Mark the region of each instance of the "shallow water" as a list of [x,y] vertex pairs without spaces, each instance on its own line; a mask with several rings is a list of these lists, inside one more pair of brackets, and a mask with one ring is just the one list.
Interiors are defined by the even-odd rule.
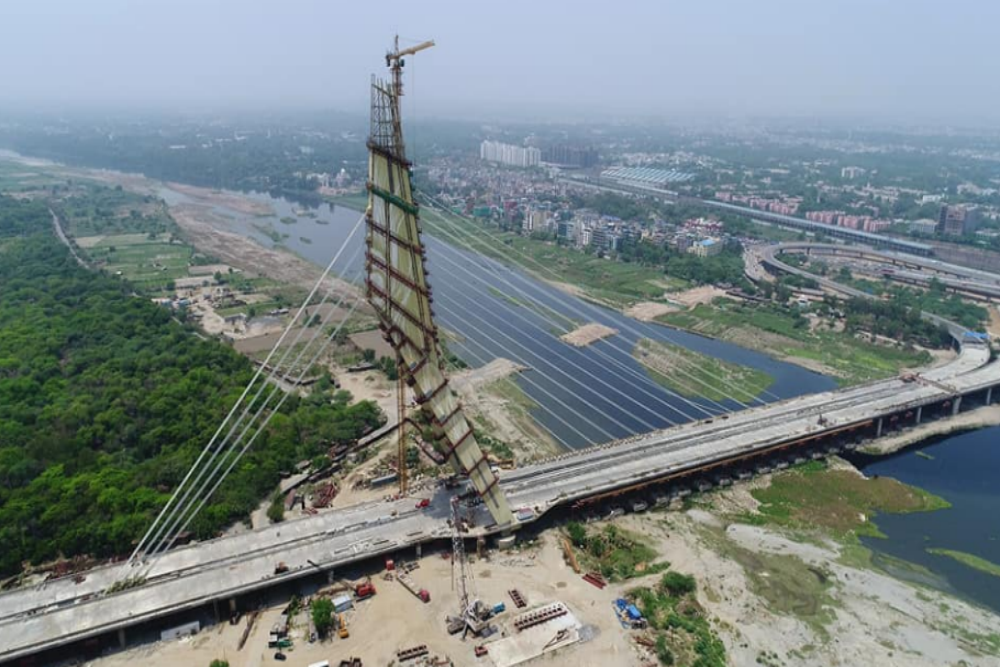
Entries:
[[966,552],[1000,565],[1000,441],[1000,426],[928,441],[917,448],[863,463],[861,469],[867,475],[889,476],[939,495],[952,503],[952,508],[933,512],[895,515],[880,515],[874,520],[889,539],[864,539],[865,545],[875,550],[925,567],[945,581],[948,587],[961,595],[1000,612],[1000,577],[981,572],[948,557],[928,553],[926,549],[937,548]]
[[[762,370],[776,379],[764,401],[835,389],[833,379],[738,346],[657,325],[638,322],[617,312],[586,303],[536,279],[484,257],[427,237],[429,281],[434,291],[434,308],[438,322],[447,330],[460,334],[462,340],[448,346],[471,365],[476,366],[502,355],[529,367],[516,381],[535,402],[545,407],[533,410],[533,416],[567,447],[578,447],[708,416],[709,412],[738,408],[753,401],[746,395],[719,404],[700,398],[686,399],[670,395],[649,378],[629,352],[641,336],[668,342],[708,355]],[[232,231],[242,233],[271,248],[276,242],[265,232],[268,226],[287,236],[280,243],[305,258],[325,268],[359,217],[358,211],[327,204],[309,210],[311,215],[302,215],[302,205],[255,192],[250,197],[271,204],[277,215],[264,217],[251,216],[220,206],[214,207]],[[557,320],[596,321],[619,330],[619,335],[580,349],[566,344],[554,336],[553,312]],[[364,244],[362,229],[334,268],[337,274],[351,276],[363,267],[360,251],[352,263],[346,260]],[[171,204],[189,201],[187,196],[165,188],[159,194]],[[551,316],[547,319],[524,295],[542,303]],[[504,295],[517,299],[522,305],[514,307]],[[295,218],[295,224],[281,223],[282,218]]]

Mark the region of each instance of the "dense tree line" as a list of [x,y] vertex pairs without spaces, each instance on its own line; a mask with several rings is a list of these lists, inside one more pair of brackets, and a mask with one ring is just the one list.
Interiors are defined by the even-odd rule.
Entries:
[[740,246],[728,247],[718,255],[707,257],[699,257],[689,253],[679,252],[667,246],[657,245],[644,240],[623,243],[618,253],[619,259],[626,262],[634,262],[649,266],[661,267],[669,276],[683,279],[698,285],[707,284],[722,284],[739,285],[749,287],[744,276],[744,266]]
[[920,315],[920,310],[897,301],[887,301],[858,298],[852,298],[843,303],[846,330],[850,332],[866,332],[902,341],[916,342],[927,347],[947,347],[951,342],[951,338],[946,328],[924,320]]
[[[130,294],[131,288],[119,280],[79,268],[54,235],[45,205],[0,196],[0,576],[15,573],[25,561],[37,563],[62,555],[90,554],[105,556],[127,552],[188,469],[253,374],[249,361],[216,341],[198,339],[167,310]],[[349,405],[343,396],[292,397],[191,527],[203,538],[248,515],[296,461],[320,455],[333,442],[348,441],[381,424],[384,416],[372,402]]]

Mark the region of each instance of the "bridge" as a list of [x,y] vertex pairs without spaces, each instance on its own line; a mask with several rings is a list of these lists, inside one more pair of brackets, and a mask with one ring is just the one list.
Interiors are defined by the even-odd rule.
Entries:
[[[1000,395],[1000,364],[990,361],[989,347],[967,343],[951,363],[921,373],[914,382],[896,378],[853,388],[804,396],[735,413],[723,419],[704,420],[566,454],[503,475],[499,485],[512,507],[530,510],[519,514],[522,524],[535,522],[553,509],[626,493],[678,496],[802,460],[852,449],[867,440],[927,420],[950,416],[969,406],[993,403]],[[171,550],[158,558],[142,586],[110,594],[105,591],[121,576],[120,564],[89,571],[82,583],[66,577],[0,596],[0,660],[9,660],[120,631],[123,643],[125,628],[198,608],[222,604],[225,612],[241,598],[274,586],[449,537],[449,490],[434,488],[430,507],[417,511],[412,499],[369,503]],[[502,532],[483,505],[479,507],[475,536]],[[277,561],[288,563],[289,571],[274,574]]]
[[[925,421],[946,418],[972,406],[991,404],[1000,388],[1000,363],[992,361],[989,346],[947,322],[960,351],[955,360],[918,374],[774,402],[736,412],[728,412],[566,453],[496,476],[486,462],[441,369],[417,208],[413,202],[398,113],[399,77],[395,68],[393,85],[374,85],[365,275],[366,299],[378,316],[383,334],[398,353],[402,380],[412,386],[442,458],[468,477],[468,485],[484,502],[471,508],[476,525],[468,537],[494,536],[507,542],[518,528],[538,522],[558,509],[638,496],[662,502],[798,462],[856,448],[861,443]],[[135,626],[168,622],[182,613],[213,608],[221,616],[263,591],[309,577],[327,576],[349,565],[450,538],[450,500],[455,491],[437,486],[424,490],[430,506],[418,510],[412,497],[390,502],[370,502],[178,548],[171,547],[188,509],[173,520],[167,506],[145,538],[137,549],[138,558],[88,571],[83,579],[69,576],[0,594],[0,663],[73,646],[89,640],[126,642],[126,631]],[[798,271],[770,253],[760,261],[779,270]],[[824,288],[852,290],[823,278]],[[194,496],[191,505],[195,514],[205,502]],[[402,67],[398,52],[390,55],[390,65]]]
[[[1000,276],[982,271],[948,263],[935,259],[884,251],[861,245],[845,245],[803,242],[794,242],[762,247],[758,250],[759,260],[781,272],[798,274],[811,277],[819,281],[820,277],[800,271],[780,260],[779,256],[784,253],[799,253],[811,256],[830,256],[861,260],[886,266],[881,271],[884,278],[928,288],[932,281],[937,281],[947,290],[987,301],[1000,300]],[[824,286],[843,292],[843,288],[832,281],[823,281]]]

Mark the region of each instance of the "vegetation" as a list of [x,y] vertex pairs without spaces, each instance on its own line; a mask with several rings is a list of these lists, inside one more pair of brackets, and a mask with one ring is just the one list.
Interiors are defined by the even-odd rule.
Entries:
[[[140,173],[158,180],[183,182],[205,187],[263,192],[290,197],[304,204],[319,203],[318,180],[305,174],[337,173],[347,160],[361,166],[366,155],[364,141],[344,141],[337,132],[324,138],[310,127],[316,124],[328,127],[332,120],[325,113],[323,118],[297,117],[292,125],[288,119],[268,119],[262,123],[243,118],[235,126],[216,122],[206,123],[101,123],[96,126],[85,121],[81,123],[61,117],[58,122],[66,131],[53,134],[38,116],[17,125],[17,131],[0,130],[0,143],[23,154],[48,158],[68,164]],[[345,122],[342,127],[361,128]]]
[[268,519],[273,523],[281,523],[284,519],[285,506],[284,503],[284,495],[279,488],[272,496],[271,501],[266,514]]
[[632,589],[626,593],[626,598],[634,603],[643,614],[654,637],[654,651],[661,665],[688,665],[692,667],[724,667],[728,664],[724,644],[713,631],[705,611],[695,597],[696,583],[693,577],[673,571],[667,571],[656,586]]
[[323,597],[316,597],[311,604],[311,614],[314,626],[320,637],[327,637],[334,626],[334,607],[333,603],[329,598]]
[[696,397],[701,396],[714,401],[721,401],[733,398],[743,402],[750,402],[775,382],[774,378],[762,371],[698,353],[678,345],[642,338],[634,348],[633,353],[653,379],[658,383],[686,397]]
[[967,566],[990,575],[1000,577],[1000,565],[975,555],[959,551],[940,548],[930,548],[926,551],[932,554],[951,558]]
[[880,536],[879,532],[872,519],[878,511],[893,513],[931,511],[951,506],[946,500],[915,487],[909,486],[891,478],[883,477],[867,479],[849,470],[831,470],[823,462],[812,462],[774,476],[769,487],[752,490],[752,494],[760,503],[757,514],[749,518],[753,523],[769,523],[807,530],[818,528],[827,530],[838,539],[851,541],[858,535]]
[[924,365],[932,361],[929,353],[906,347],[875,344],[845,332],[819,328],[810,332],[809,321],[799,309],[774,303],[741,303],[717,299],[713,304],[701,304],[690,310],[662,315],[657,320],[671,326],[731,341],[782,358],[799,359],[820,364],[824,372],[835,375],[842,385],[856,384],[892,376],[902,369]]
[[910,307],[899,301],[884,301],[856,298],[852,298],[843,303],[842,307],[846,315],[845,330],[851,333],[859,333],[863,332],[894,339],[912,341],[925,346],[938,348],[950,346],[951,338],[946,328],[923,319],[918,308]]
[[227,660],[219,659],[215,659],[210,663],[210,667],[229,667],[229,663]]
[[669,567],[669,562],[654,563],[659,554],[639,536],[611,524],[605,525],[601,530],[591,531],[578,522],[571,522],[566,526],[567,534],[575,546],[582,550],[582,560],[588,569],[599,571],[609,581],[618,581],[654,573]]
[[[174,321],[168,310],[132,296],[130,284],[81,269],[51,232],[51,222],[44,204],[0,197],[0,576],[17,572],[23,562],[39,563],[63,555],[111,556],[129,550],[186,472],[252,376],[251,363],[218,342],[199,340],[190,329]],[[316,396],[304,400],[293,395],[190,527],[198,537],[208,537],[252,512],[295,462],[324,452],[330,443],[352,440],[384,419],[373,402],[346,405]]]

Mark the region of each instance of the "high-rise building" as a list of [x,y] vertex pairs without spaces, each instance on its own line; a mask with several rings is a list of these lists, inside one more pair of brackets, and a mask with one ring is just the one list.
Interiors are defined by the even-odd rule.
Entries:
[[978,227],[979,221],[978,210],[974,207],[943,205],[940,212],[937,228],[938,233],[945,235],[958,236],[971,234],[975,232]]
[[537,166],[541,160],[541,151],[534,147],[525,147],[486,140],[481,143],[480,156],[482,160],[502,164],[507,166],[524,167]]
[[547,147],[542,151],[541,158],[544,162],[565,166],[581,168],[590,168],[598,163],[598,153],[593,147],[583,147],[560,144],[556,144]]

